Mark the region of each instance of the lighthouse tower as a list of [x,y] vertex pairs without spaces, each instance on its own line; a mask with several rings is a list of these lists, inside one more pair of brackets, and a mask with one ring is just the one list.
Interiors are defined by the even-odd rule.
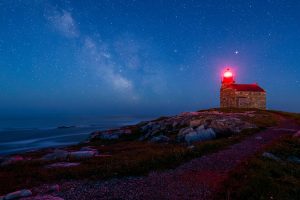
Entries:
[[222,87],[224,84],[224,86],[232,84],[236,83],[235,82],[234,77],[232,72],[228,67],[224,73],[223,72],[222,83]]
[[222,76],[222,83],[220,91],[220,107],[223,108],[251,108],[266,109],[266,94],[265,90],[260,87],[257,83],[253,84],[236,84],[235,81],[233,72],[228,67],[224,72]]

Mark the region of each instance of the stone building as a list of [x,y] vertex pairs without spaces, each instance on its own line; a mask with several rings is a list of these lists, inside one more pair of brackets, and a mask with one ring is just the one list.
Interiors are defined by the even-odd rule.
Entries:
[[223,75],[222,80],[222,85],[220,91],[220,107],[223,108],[251,108],[266,109],[266,91],[263,89],[257,84],[236,84],[232,73],[228,68]]

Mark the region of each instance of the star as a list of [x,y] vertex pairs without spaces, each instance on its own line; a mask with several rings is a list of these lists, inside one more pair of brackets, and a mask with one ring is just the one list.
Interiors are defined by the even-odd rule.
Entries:
[[238,53],[239,55],[239,51],[237,50],[233,53],[237,55]]

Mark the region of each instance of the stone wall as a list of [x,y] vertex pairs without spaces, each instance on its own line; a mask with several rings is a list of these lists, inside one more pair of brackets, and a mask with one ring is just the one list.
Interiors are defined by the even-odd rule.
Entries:
[[220,107],[223,108],[229,107],[238,108],[251,108],[266,109],[266,93],[264,92],[243,91],[236,91],[235,89],[224,87],[222,87],[220,93]]
[[221,108],[232,107],[237,107],[236,102],[235,94],[235,90],[234,90],[231,88],[222,87],[220,93],[220,106]]

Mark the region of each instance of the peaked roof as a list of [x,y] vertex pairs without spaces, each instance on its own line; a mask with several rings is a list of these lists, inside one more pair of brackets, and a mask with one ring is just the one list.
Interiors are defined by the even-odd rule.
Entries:
[[261,88],[258,84],[230,84],[229,87],[238,91],[246,91],[261,92],[265,92],[265,90]]

